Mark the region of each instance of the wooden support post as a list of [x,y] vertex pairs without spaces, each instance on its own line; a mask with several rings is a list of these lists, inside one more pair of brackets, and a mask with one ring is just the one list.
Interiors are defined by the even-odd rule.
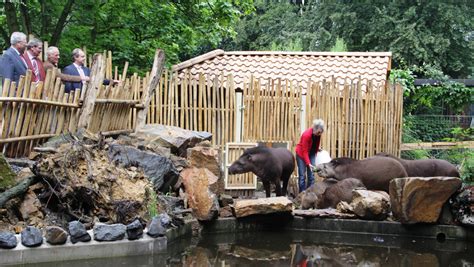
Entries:
[[98,91],[103,82],[105,73],[105,66],[106,68],[105,60],[101,54],[97,54],[95,59],[92,65],[91,78],[90,82],[88,83],[82,108],[80,112],[79,120],[77,129],[83,128],[87,129],[91,121],[93,111]]
[[144,108],[137,112],[137,122],[135,127],[135,132],[144,126],[146,122],[146,116],[153,93],[159,83],[163,69],[165,61],[165,55],[163,51],[158,48],[155,54],[154,61],[152,69],[148,83],[146,89],[143,93],[142,101]]

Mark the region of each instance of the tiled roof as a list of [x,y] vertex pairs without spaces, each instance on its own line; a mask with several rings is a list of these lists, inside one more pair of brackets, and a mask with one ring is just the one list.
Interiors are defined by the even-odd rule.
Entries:
[[252,74],[257,78],[262,78],[263,84],[267,78],[275,79],[281,78],[304,83],[310,78],[314,80],[331,79],[333,76],[339,83],[343,84],[345,79],[358,79],[358,78],[370,80],[376,83],[381,83],[385,82],[391,66],[391,52],[274,52],[246,51],[226,52],[222,50],[215,50],[208,53],[173,66],[173,71],[178,71],[182,77],[187,69],[196,77],[201,73],[208,75],[233,74],[235,83],[241,88],[244,81],[249,79]]

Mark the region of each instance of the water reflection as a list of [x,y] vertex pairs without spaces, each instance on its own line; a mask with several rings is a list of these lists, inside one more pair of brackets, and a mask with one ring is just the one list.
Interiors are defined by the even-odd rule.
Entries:
[[305,232],[282,232],[218,234],[206,235],[199,239],[188,239],[170,243],[166,252],[152,255],[135,256],[119,258],[94,259],[77,261],[36,264],[22,266],[56,266],[61,267],[88,266],[107,267],[130,266],[168,266],[172,267],[193,266],[199,267],[204,266],[246,266],[274,266],[297,267],[326,266],[474,266],[474,251],[472,243],[447,241],[442,244],[434,240],[418,239],[403,239],[393,236],[352,235],[337,233]]

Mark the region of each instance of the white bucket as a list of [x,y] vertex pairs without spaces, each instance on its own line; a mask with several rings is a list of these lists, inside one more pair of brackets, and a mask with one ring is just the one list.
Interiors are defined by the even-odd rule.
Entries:
[[327,163],[331,161],[331,158],[329,154],[326,150],[322,150],[317,153],[315,161],[316,166],[320,164]]

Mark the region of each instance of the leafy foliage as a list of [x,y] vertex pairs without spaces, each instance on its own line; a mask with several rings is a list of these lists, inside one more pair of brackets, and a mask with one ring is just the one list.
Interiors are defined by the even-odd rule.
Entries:
[[[76,1],[72,0],[64,1],[55,0],[35,1],[23,1],[17,4],[0,2],[0,8],[13,5],[16,11],[12,13],[2,12],[0,16],[1,26],[10,17],[16,16],[24,20],[25,14],[19,11],[22,5],[26,6],[31,22],[31,32],[28,32],[26,26],[19,27],[21,31],[31,33],[41,39],[59,47],[63,55],[60,64],[65,65],[70,63],[69,53],[73,48],[86,46],[89,52],[101,52],[105,50],[113,50],[114,58],[119,63],[130,61],[130,71],[143,70],[148,70],[152,64],[155,49],[160,48],[165,51],[168,65],[172,64],[200,53],[200,47],[215,48],[223,38],[229,38],[236,35],[233,27],[242,15],[252,12],[253,8],[253,0],[241,0],[233,1],[217,0],[197,1],[193,0],[177,1],[147,0],[114,0],[102,1],[88,0]],[[2,32],[3,41],[0,45],[4,48],[9,46],[9,35],[15,29],[3,27]],[[65,9],[67,21],[63,25],[56,24]],[[69,11],[65,8],[70,1],[72,5]],[[55,38],[58,34],[56,30],[59,25],[59,38]],[[57,39],[58,43],[52,42]]]

